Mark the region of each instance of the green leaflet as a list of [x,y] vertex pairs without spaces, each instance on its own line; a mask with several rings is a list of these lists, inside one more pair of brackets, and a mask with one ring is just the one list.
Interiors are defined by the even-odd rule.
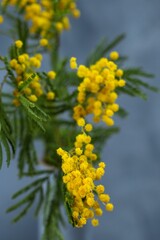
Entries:
[[[52,214],[50,218],[49,217],[49,221],[48,224],[46,224],[43,236],[42,235],[42,240],[48,240],[52,239],[57,240],[63,240],[63,237],[60,231],[58,225],[57,227],[58,223],[58,218],[55,217],[58,217],[53,215],[55,214]],[[54,201],[53,204],[54,206]]]
[[19,215],[16,216],[13,220],[14,223],[18,222],[21,218],[27,214],[28,210],[32,207],[34,199],[34,198],[30,200],[25,208],[21,211]]
[[7,166],[8,167],[9,167],[11,158],[10,148],[8,143],[6,139],[2,134],[1,137],[0,137],[4,147],[6,154],[7,160],[6,158]]
[[149,78],[150,79],[154,78],[154,75],[150,73],[144,72],[141,68],[135,67],[137,68],[129,68],[125,69],[124,73],[124,77],[125,77],[128,78],[126,77],[133,75],[131,76],[136,76],[134,75],[141,77]]
[[3,155],[1,143],[0,144],[0,170],[2,167],[3,159]]
[[143,91],[146,89],[155,92],[160,92],[160,90],[156,87],[149,84],[145,82],[145,78],[153,78],[154,76],[154,75],[143,71],[141,68],[129,68],[124,70],[124,74],[123,77],[126,81],[126,83],[125,87],[121,88],[119,88],[116,90],[119,94],[120,93],[126,94],[133,97],[139,97],[146,101],[147,98],[147,94]]
[[12,199],[14,199],[21,195],[22,194],[30,190],[31,188],[36,187],[39,185],[40,185],[49,178],[47,177],[43,177],[45,178],[41,178],[37,180],[26,186],[17,192],[12,196]]
[[[18,56],[17,49],[15,45],[12,45],[9,50],[9,54],[11,59],[17,58]],[[8,64],[8,66],[9,66],[9,65]]]
[[47,187],[47,196],[45,200],[44,217],[44,232],[42,238],[42,240],[48,240],[52,239],[59,240],[63,240],[63,237],[60,231],[60,223],[62,223],[62,217],[60,209],[61,204],[63,201],[63,197],[61,172],[60,171],[56,177],[56,182],[54,178],[54,188],[50,188],[49,184]]
[[35,173],[35,167],[37,163],[37,156],[34,144],[32,137],[32,135],[27,132],[26,132],[24,136],[23,141],[24,142],[20,143],[20,149],[18,158],[18,162],[19,176],[21,177],[23,176],[23,172],[26,165],[27,165],[28,169],[27,169],[30,173],[31,175],[34,171]]
[[128,82],[129,82],[134,85],[138,87],[142,86],[143,87],[151,91],[155,92],[159,92],[160,90],[156,87],[149,84],[145,82],[144,82],[141,80],[137,78],[131,77],[127,77]]
[[30,114],[32,111],[33,116],[37,119],[41,120],[42,121],[46,121],[50,118],[49,117],[46,113],[33,103],[28,100],[28,99],[21,95],[20,94],[19,99],[20,101],[25,108],[25,109],[30,111]]
[[48,122],[46,121],[50,118],[49,117],[46,113],[33,103],[28,100],[28,99],[21,95],[19,97],[19,101],[20,101],[24,108],[24,109],[28,115],[29,118],[34,121],[37,125],[38,126],[44,131],[45,131],[44,125],[43,127],[44,122]]
[[12,136],[12,128],[9,120],[7,115],[4,110],[2,106],[2,104],[0,101],[0,139],[1,143],[0,156],[0,168],[2,167],[3,157],[3,152],[2,147],[3,145],[6,155],[7,168],[8,166],[9,168],[11,157],[11,153],[15,154],[15,142]]
[[73,205],[73,196],[71,196],[71,195],[67,190],[65,186],[64,187],[65,202],[65,206],[68,217],[69,222],[71,223],[74,228],[75,226],[75,222],[73,221],[72,212],[71,206]]
[[13,84],[12,81],[15,82],[16,80],[15,76],[9,65],[8,60],[5,56],[4,61],[6,67],[7,73],[8,71],[8,76],[11,81],[10,84],[12,85]]
[[[23,46],[22,47],[23,52],[26,52],[27,50],[27,38],[29,33],[28,26],[26,22],[21,20],[18,18],[17,19],[16,23],[17,27],[18,35],[19,39],[23,42]],[[18,2],[17,3],[18,5]]]
[[20,207],[21,206],[25,204],[29,201],[34,199],[34,194],[37,193],[35,192],[39,190],[37,188],[36,190],[32,192],[26,197],[19,201],[17,204],[13,205],[9,208],[8,208],[6,212],[8,213],[13,211]]
[[26,176],[33,177],[38,175],[49,174],[53,173],[53,171],[51,170],[38,170],[40,171],[35,171],[31,173],[25,172],[23,172],[23,175]]
[[37,205],[37,206],[34,213],[36,217],[37,216],[38,216],[39,213],[42,207],[44,200],[44,194],[42,188],[39,192],[39,199]]
[[14,139],[13,139],[11,134],[9,134],[9,133],[5,127],[4,125],[4,129],[3,127],[2,131],[6,137],[9,143],[12,150],[13,154],[15,154],[15,143]]
[[93,64],[97,61],[102,57],[103,57],[118,44],[124,39],[125,35],[126,34],[122,34],[120,35],[110,43],[105,39],[102,41],[100,43],[95,49],[89,56],[86,61],[86,65],[89,66]]
[[50,203],[51,199],[53,196],[54,195],[52,189],[53,189],[53,185],[52,187],[50,181],[47,181],[46,186],[46,192],[44,201],[43,216],[43,220],[44,224],[47,220],[47,218],[49,213],[50,207]]
[[116,116],[117,115],[122,118],[124,118],[128,116],[128,113],[124,108],[120,107],[118,111],[116,112]]
[[105,129],[102,127],[96,127],[92,132],[92,141],[95,146],[96,152],[101,152],[102,149],[104,145],[109,139],[111,136],[118,133],[120,129],[117,127],[110,127],[106,129]]
[[16,222],[20,220],[28,211],[32,205],[39,193],[39,199],[35,212],[36,216],[38,214],[42,206],[43,202],[43,196],[45,196],[44,192],[43,191],[43,185],[45,181],[48,181],[49,176],[46,177],[42,178],[41,178],[35,181],[23,188],[17,192],[12,196],[12,199],[14,199],[27,192],[30,190],[32,190],[31,192],[15,204],[8,208],[6,211],[8,213],[13,211],[24,205],[25,205],[24,209],[13,219],[13,222]]
[[147,100],[147,94],[142,91],[139,87],[132,85],[131,84],[127,82],[125,86],[126,87],[121,88],[119,92],[122,92],[131,96],[136,97],[136,96],[142,98],[143,100]]

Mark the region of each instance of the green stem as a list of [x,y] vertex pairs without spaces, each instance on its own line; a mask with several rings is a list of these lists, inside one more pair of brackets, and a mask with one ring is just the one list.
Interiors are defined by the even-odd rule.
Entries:
[[54,69],[56,71],[58,69],[59,55],[60,39],[60,37],[59,33],[56,33],[53,44],[53,47],[51,48],[50,59],[51,65]]

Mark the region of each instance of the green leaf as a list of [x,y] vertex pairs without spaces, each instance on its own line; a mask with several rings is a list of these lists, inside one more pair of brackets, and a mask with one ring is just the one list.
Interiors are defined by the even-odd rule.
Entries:
[[57,205],[54,199],[50,202],[50,205],[49,214],[46,222],[44,228],[44,233],[42,237],[43,240],[48,240],[52,239],[59,240],[63,240],[63,237],[60,231],[59,226],[59,216],[60,206]]
[[[22,146],[19,153],[18,160],[18,165],[19,173],[19,177],[22,177],[23,175],[23,168],[24,170],[26,156],[25,155],[25,147]],[[24,142],[23,144],[25,144]]]
[[15,82],[16,82],[16,78],[11,68],[10,67],[9,62],[8,64],[8,60],[5,56],[4,60],[4,64],[5,62],[6,69],[8,73],[8,75],[11,81],[11,86],[13,84],[12,81]]
[[124,75],[125,78],[131,75],[133,76],[134,75],[143,77],[148,78],[154,78],[154,75],[150,73],[145,72],[140,68],[136,67],[138,68],[130,68],[126,69],[125,68]]
[[124,118],[128,116],[128,112],[124,109],[121,107],[120,107],[118,111],[116,112],[116,116],[117,115],[122,118]]
[[21,143],[20,141],[20,148],[18,157],[18,161],[19,177],[22,177],[25,166],[27,166],[28,170],[28,173],[29,171],[31,175],[35,170],[35,166],[37,165],[37,156],[34,144],[33,133],[31,132],[29,132],[29,130],[31,131],[29,124],[28,126],[28,121],[26,121],[26,127],[22,141]]
[[71,223],[73,227],[75,227],[75,223],[72,216],[72,211],[71,207],[73,204],[73,197],[66,189],[64,185],[65,202],[64,203],[66,210],[69,222]]
[[30,201],[29,202],[25,208],[19,213],[21,214],[19,214],[12,220],[14,223],[18,222],[21,218],[27,214],[28,210],[32,207],[34,199],[34,198]]
[[43,204],[44,198],[43,190],[41,189],[39,193],[39,200],[36,208],[34,213],[36,217],[37,216],[38,216],[39,213]]
[[23,175],[26,176],[33,177],[38,175],[49,174],[53,174],[53,170],[38,170],[40,171],[35,171],[31,173],[29,172],[24,172]]
[[[16,22],[16,28],[18,32],[18,39],[20,39],[23,43],[22,50],[23,52],[27,52],[27,45],[28,35],[29,33],[28,26],[27,22],[22,20],[19,18],[18,18]],[[18,5],[18,2],[17,3]]]
[[23,205],[26,204],[28,205],[13,219],[13,222],[17,222],[18,221],[27,213],[29,209],[32,205],[36,197],[36,194],[40,191],[42,191],[42,186],[38,187],[29,194],[22,199],[17,203],[13,205],[5,211],[8,213],[13,211],[17,209]]
[[39,185],[40,185],[49,178],[47,177],[43,177],[45,178],[41,178],[37,180],[26,186],[17,192],[12,196],[12,199],[14,199],[18,197],[20,195],[30,190],[31,188],[36,187]]
[[143,92],[142,91],[142,90],[137,87],[133,86],[127,82],[126,86],[123,88],[119,88],[117,91],[120,93],[124,93],[129,95],[133,97],[139,97],[143,99],[143,100],[147,100],[147,94]]
[[60,210],[60,206],[63,200],[62,185],[62,179],[61,172],[59,172],[56,178],[56,180],[54,179],[55,184],[54,185],[54,192],[50,190],[50,186],[48,184],[46,195],[49,197],[45,199],[45,202],[46,208],[44,208],[44,233],[42,237],[43,240],[51,240],[49,239],[61,240],[63,239],[62,235],[60,231],[60,222],[62,218]]
[[160,90],[156,87],[149,84],[139,79],[131,77],[127,77],[126,79],[134,85],[137,86],[141,86],[145,88],[154,92],[160,92]]
[[13,99],[13,94],[8,93],[4,92],[2,93],[2,97],[6,98]]
[[9,53],[10,59],[13,59],[18,57],[16,49],[16,47],[17,46],[13,45],[9,48]]
[[50,181],[47,181],[45,197],[44,203],[43,218],[45,223],[47,221],[48,213],[49,215],[50,204],[50,199],[52,194],[53,196],[53,192],[51,190],[51,186]]
[[35,106],[34,111],[37,116],[39,116],[39,117],[42,121],[46,121],[49,120],[49,116],[41,109],[37,106]]
[[[6,113],[3,108],[2,103],[1,101],[0,104],[0,139],[2,144],[1,147],[2,149],[2,145],[4,148],[6,153],[6,157],[7,165],[9,168],[11,157],[11,152],[12,152],[14,156],[15,152],[15,144],[14,140],[12,136],[12,128],[10,122]],[[3,157],[3,151],[1,151],[2,159]],[[1,162],[2,164],[2,161]]]
[[125,35],[123,34],[120,35],[110,43],[108,44],[107,40],[105,39],[101,42],[100,43],[95,49],[89,56],[86,61],[86,65],[88,66],[93,64],[97,61],[102,57],[103,57],[112,49],[116,46],[124,39]]
[[14,139],[13,139],[11,134],[9,134],[5,128],[5,126],[2,131],[7,139],[12,149],[13,154],[15,154],[15,143]]
[[115,47],[125,38],[125,34],[123,34],[125,33],[121,34],[114,39],[111,43],[109,43],[103,51],[104,55],[105,54],[111,50]]
[[2,167],[3,159],[3,155],[1,143],[0,144],[0,170]]
[[17,113],[17,111],[15,111],[13,115],[13,123],[14,135],[16,142],[17,143],[19,139],[19,131],[20,127],[18,123],[18,119],[19,117]]
[[35,196],[31,193],[30,195],[24,198],[17,203],[8,208],[6,211],[8,213],[13,211],[25,204],[29,201],[33,199],[34,197]]
[[35,106],[36,105],[28,100],[28,99],[21,95],[20,94],[18,98],[19,100],[22,104],[24,107],[28,109],[29,108],[34,108]]
[[37,206],[35,210],[35,214],[37,215],[41,208],[44,201],[44,196],[45,196],[43,192],[43,184],[45,181],[49,182],[49,178],[48,176],[43,178],[38,179],[30,184],[26,186],[17,192],[12,196],[12,199],[14,199],[27,192],[32,189],[32,190],[30,193],[20,200],[15,204],[10,207],[6,210],[7,213],[11,212],[19,208],[23,205],[27,205],[26,206],[13,220],[13,222],[17,222],[18,221],[27,213],[29,209],[32,205],[34,201],[38,195],[39,193],[39,200]]
[[2,134],[1,137],[0,136],[2,142],[5,149],[7,159],[6,160],[7,163],[7,167],[9,167],[11,158],[10,149],[9,145],[6,139]]
[[30,119],[32,119],[36,124],[38,126],[44,131],[45,131],[44,125],[43,127],[44,122],[48,121],[49,117],[48,115],[37,106],[33,103],[31,102],[23,96],[21,94],[19,97],[19,100],[23,106]]
[[110,139],[111,136],[118,133],[120,129],[117,127],[110,127],[106,129],[107,128],[101,127],[96,127],[92,132],[92,140],[95,146],[96,152],[101,152],[102,149],[107,140]]
[[18,121],[19,132],[18,130],[19,138],[19,143],[23,143],[23,141],[28,131],[28,125],[26,123],[26,116],[25,112],[20,109],[22,108],[19,108],[18,111],[19,118]]

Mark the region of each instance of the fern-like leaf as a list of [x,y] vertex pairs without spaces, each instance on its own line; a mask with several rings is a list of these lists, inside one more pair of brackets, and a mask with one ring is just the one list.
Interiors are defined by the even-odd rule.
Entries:
[[89,66],[93,64],[97,61],[102,57],[103,57],[118,44],[124,39],[125,35],[123,34],[121,34],[110,43],[105,39],[101,42],[100,43],[95,49],[89,56],[86,61],[86,65]]
[[19,208],[24,205],[25,205],[24,209],[13,219],[13,222],[16,222],[20,220],[26,214],[33,204],[33,203],[38,195],[39,195],[39,199],[35,212],[36,216],[38,214],[42,206],[43,202],[43,195],[44,197],[43,189],[43,185],[45,181],[48,181],[48,175],[47,177],[41,178],[37,180],[26,186],[17,192],[12,196],[12,199],[14,199],[31,190],[31,192],[15,204],[10,207],[6,210],[7,213],[11,212]]
[[0,159],[1,157],[0,164],[1,168],[2,166],[3,157],[3,153],[2,146],[3,146],[6,153],[6,157],[7,165],[9,168],[11,157],[12,159],[12,153],[14,157],[15,151],[15,142],[13,138],[12,137],[12,128],[9,120],[7,115],[2,106],[2,104],[0,101],[0,134],[1,148],[0,152],[1,150]]

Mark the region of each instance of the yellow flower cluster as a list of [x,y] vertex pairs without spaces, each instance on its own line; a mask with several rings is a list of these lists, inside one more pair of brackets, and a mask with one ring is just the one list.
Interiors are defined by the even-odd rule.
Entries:
[[125,85],[125,81],[122,78],[123,74],[123,70],[119,69],[117,65],[114,61],[118,59],[119,54],[115,51],[110,54],[110,59],[102,58],[93,65],[89,67],[83,65],[79,65],[77,68],[76,58],[72,57],[70,60],[70,65],[71,69],[77,69],[77,76],[83,79],[78,87],[78,94],[77,98],[78,104],[74,108],[74,113],[73,118],[77,121],[80,117],[84,117],[89,114],[93,114],[93,121],[98,122],[101,120],[107,124],[108,126],[112,126],[114,124],[114,120],[112,118],[115,112],[119,110],[119,105],[115,102],[118,96],[116,92],[116,87],[122,87]]
[[91,142],[91,137],[86,133],[92,130],[92,124],[85,124],[85,120],[83,118],[79,118],[78,123],[79,126],[82,127],[82,133],[76,136],[76,139],[74,145],[74,149],[69,152],[66,151],[61,148],[57,148],[57,154],[61,156],[62,160],[63,181],[70,196],[71,196],[73,200],[70,204],[66,194],[66,201],[71,206],[72,216],[73,222],[76,227],[81,227],[86,224],[88,219],[92,219],[91,222],[93,226],[96,226],[100,223],[97,217],[102,215],[103,211],[100,205],[100,203],[104,204],[107,211],[112,211],[114,207],[112,203],[110,203],[110,196],[104,192],[105,190],[104,186],[100,184],[96,186],[95,181],[101,179],[105,172],[105,163],[100,161],[97,168],[93,167],[93,162],[97,159],[97,155],[93,152],[94,146]]
[[[31,77],[35,70],[41,67],[42,55],[38,53],[31,57],[26,53],[22,53],[24,54],[18,54],[17,58],[15,58],[11,59],[10,64],[9,62],[11,68],[15,71],[16,75],[17,88],[15,89],[13,93],[15,97],[14,101],[13,99],[13,104],[17,106],[21,105],[20,104],[18,100],[19,93],[18,88],[21,84],[22,84],[30,77]],[[23,94],[32,102],[36,102],[40,96],[44,93],[43,91],[42,84],[38,75],[36,75],[30,84],[23,90]],[[49,91],[46,95],[47,100],[53,100],[55,96],[54,92]],[[49,71],[47,75],[48,79],[55,79],[56,75],[57,74],[53,71]],[[23,44],[20,40],[16,40],[15,43],[16,48],[19,49],[23,46]]]
[[55,30],[59,32],[61,32],[66,29],[66,30],[70,28],[70,22],[68,16],[65,15],[70,13],[76,18],[80,17],[80,12],[77,8],[75,1],[76,0],[61,0],[57,2],[59,3],[55,3],[51,0],[20,0],[22,1],[16,0],[2,0],[2,4],[7,4],[13,6],[18,6],[19,8],[23,8],[24,12],[24,19],[28,21],[30,21],[31,25],[30,26],[30,32],[34,34],[39,32],[41,36],[44,37],[48,38],[53,37]]

